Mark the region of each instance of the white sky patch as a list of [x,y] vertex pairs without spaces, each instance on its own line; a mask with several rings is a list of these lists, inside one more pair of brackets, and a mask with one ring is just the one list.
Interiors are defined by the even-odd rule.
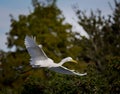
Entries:
[[23,9],[19,9],[21,8],[17,9],[13,8],[15,9],[11,8],[9,8],[5,7],[1,6],[3,7],[0,7],[0,13],[1,11],[0,18],[0,50],[8,51],[12,51],[16,48],[13,47],[12,49],[8,49],[5,43],[7,42],[7,38],[6,33],[9,32],[10,28],[10,23],[11,25],[10,18],[11,20],[10,15],[11,13],[16,20],[17,20],[19,15],[21,15],[19,14],[25,15],[29,14],[29,8]]
[[[0,8],[0,13],[1,11],[0,18],[0,32],[2,32],[1,28],[2,29],[4,29],[9,27],[10,21],[9,16],[8,9],[4,8]],[[5,31],[4,30],[4,32],[5,32]]]
[[5,46],[6,41],[6,37],[4,33],[0,33],[0,50],[2,50],[4,49],[2,48],[7,49],[6,44]]

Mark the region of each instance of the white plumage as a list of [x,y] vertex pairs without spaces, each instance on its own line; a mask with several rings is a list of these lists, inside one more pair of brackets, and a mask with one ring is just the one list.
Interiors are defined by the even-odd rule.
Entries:
[[71,70],[63,66],[62,65],[66,62],[70,62],[68,61],[73,62],[77,63],[76,62],[75,60],[74,60],[70,57],[69,57],[62,59],[60,63],[53,63],[55,62],[51,59],[47,57],[47,56],[42,49],[42,45],[37,45],[35,40],[36,39],[28,36],[26,36],[25,39],[25,45],[27,49],[29,54],[30,54],[31,58],[30,64],[33,68],[38,67],[47,67],[49,69],[59,73],[71,75],[77,75],[82,76],[87,75],[87,73],[83,73],[83,74],[75,72],[74,70]]

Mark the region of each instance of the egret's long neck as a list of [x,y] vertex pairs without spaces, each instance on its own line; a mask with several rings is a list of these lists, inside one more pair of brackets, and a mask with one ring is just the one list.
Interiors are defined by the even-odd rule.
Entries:
[[68,61],[66,59],[62,59],[59,64],[60,65],[62,65]]

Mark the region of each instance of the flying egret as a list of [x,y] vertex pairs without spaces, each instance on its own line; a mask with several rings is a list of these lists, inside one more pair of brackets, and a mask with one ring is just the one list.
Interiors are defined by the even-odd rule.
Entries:
[[70,57],[69,57],[62,59],[60,63],[53,63],[55,62],[51,59],[47,57],[47,56],[42,49],[42,46],[41,45],[37,45],[35,38],[29,37],[31,36],[26,36],[25,39],[25,45],[27,49],[27,50],[31,57],[30,61],[30,65],[34,68],[39,67],[45,67],[56,72],[64,74],[73,75],[77,75],[82,76],[87,75],[87,73],[83,73],[83,74],[75,72],[74,70],[71,70],[63,66],[62,65],[66,62],[73,62],[78,63]]

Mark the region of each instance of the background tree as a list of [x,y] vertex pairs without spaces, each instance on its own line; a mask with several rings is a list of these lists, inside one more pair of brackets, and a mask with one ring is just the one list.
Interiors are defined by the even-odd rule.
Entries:
[[[119,26],[120,20],[120,2],[119,2],[116,0],[115,1],[115,9],[113,10],[113,14],[106,16],[108,17],[102,16],[100,9],[96,12],[98,13],[94,13],[92,10],[90,16],[87,16],[87,14],[76,7],[74,7],[75,9],[76,14],[79,20],[78,21],[79,25],[83,27],[83,28],[87,33],[89,37],[90,38],[83,37],[80,39],[76,39],[76,44],[78,44],[83,49],[81,53],[80,52],[79,57],[86,61],[89,61],[88,69],[88,75],[81,85],[82,86],[85,88],[81,87],[86,90],[87,93],[97,93],[97,94],[101,92],[102,93],[108,93],[113,94],[111,93],[118,94],[119,91],[120,93],[119,81],[120,77],[118,71],[119,73],[120,63],[120,40],[120,24]],[[92,91],[91,89],[92,87]]]
[[82,46],[84,53],[81,54],[81,56],[86,56],[84,57],[88,58],[93,61],[98,65],[98,69],[99,68],[104,66],[100,66],[104,64],[105,64],[106,61],[105,61],[108,56],[120,56],[120,51],[119,53],[120,47],[120,36],[119,38],[120,30],[119,21],[120,17],[119,13],[120,9],[119,4],[116,0],[115,3],[116,8],[115,8],[114,12],[113,10],[113,15],[108,15],[107,17],[103,16],[102,15],[100,10],[97,11],[97,13],[95,13],[92,11],[91,10],[91,15],[89,16],[82,11],[76,8],[75,9],[76,14],[79,20],[78,21],[78,22],[84,29],[87,33],[89,37],[89,38],[84,37],[80,40],[78,40],[80,46]]
[[[29,61],[30,57],[27,52],[24,43],[24,39],[26,35],[33,36],[35,36],[38,44],[42,44],[44,50],[48,56],[49,57],[56,61],[54,62],[59,62],[61,58],[63,58],[69,55],[70,56],[76,59],[78,51],[79,53],[81,49],[77,49],[79,48],[78,46],[74,46],[74,38],[75,34],[71,31],[72,26],[69,24],[64,22],[65,19],[61,11],[57,8],[56,4],[56,0],[50,0],[46,2],[48,3],[40,2],[36,1],[38,0],[32,0],[33,7],[33,11],[28,15],[19,15],[19,17],[17,21],[11,14],[11,29],[7,34],[7,40],[8,40],[7,44],[8,48],[15,48],[15,51],[13,52],[9,52],[7,53],[6,62],[3,63],[3,73],[1,73],[5,76],[2,76],[3,80],[1,84],[4,86],[8,86],[16,88],[19,88],[19,86],[23,85],[25,89],[25,90],[32,89],[35,93],[36,89],[41,92],[42,92],[40,88],[39,87],[40,87],[44,90],[43,88],[46,88],[47,82],[43,81],[46,79],[52,79],[53,76],[55,77],[55,76],[54,72],[52,77],[49,78],[49,75],[51,75],[48,70],[40,69],[42,70],[35,70],[26,72],[26,70],[28,70],[32,67],[30,66],[29,65]],[[34,85],[37,88],[31,89],[33,88]],[[40,86],[43,84],[45,86]],[[27,92],[25,91],[23,90],[23,92]],[[72,66],[73,65],[69,66],[72,67]],[[42,83],[41,81],[42,78]],[[24,85],[22,84],[25,83]],[[26,80],[26,84],[25,82]]]

